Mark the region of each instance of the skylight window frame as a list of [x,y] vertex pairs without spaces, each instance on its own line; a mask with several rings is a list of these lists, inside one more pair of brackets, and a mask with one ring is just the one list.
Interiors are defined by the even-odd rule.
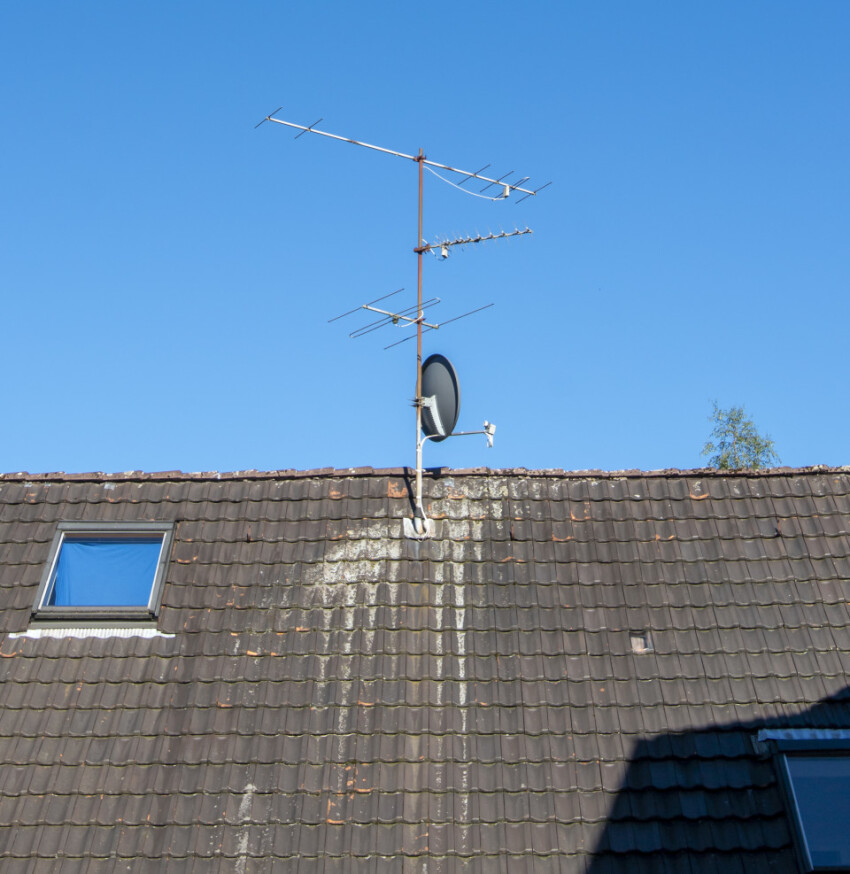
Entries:
[[759,731],[758,741],[767,743],[773,753],[780,784],[794,839],[794,845],[801,868],[807,874],[816,874],[832,872],[847,872],[847,864],[831,865],[815,865],[812,858],[812,851],[803,820],[803,815],[789,765],[789,760],[835,758],[845,762],[850,761],[850,732],[845,730],[793,729],[767,730]]
[[[58,523],[39,586],[32,613],[34,621],[57,620],[77,622],[119,620],[155,620],[160,612],[162,592],[164,587],[172,547],[174,528],[174,522],[76,522],[66,521]],[[131,541],[152,536],[161,536],[160,550],[147,605],[51,605],[44,603],[49,599],[54,585],[60,553],[66,538],[83,539],[110,539]]]

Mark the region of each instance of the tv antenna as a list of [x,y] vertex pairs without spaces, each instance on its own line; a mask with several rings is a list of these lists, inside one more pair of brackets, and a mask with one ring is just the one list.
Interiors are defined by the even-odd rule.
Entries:
[[[423,368],[422,355],[422,334],[493,306],[489,304],[440,323],[426,321],[424,311],[440,302],[439,297],[424,301],[422,292],[423,256],[431,252],[447,259],[451,248],[533,233],[529,228],[500,233],[438,240],[432,244],[425,243],[422,229],[423,207],[423,173],[426,168],[441,180],[471,195],[492,201],[506,200],[516,193],[523,195],[516,202],[535,196],[552,182],[533,188],[526,187],[530,176],[509,180],[514,174],[513,170],[496,178],[483,175],[489,164],[475,171],[468,171],[427,159],[421,148],[416,156],[317,129],[322,117],[308,127],[275,117],[282,107],[260,120],[255,129],[267,121],[300,131],[295,138],[311,133],[415,162],[418,166],[418,227],[417,244],[413,251],[417,254],[417,304],[400,311],[388,310],[374,305],[404,290],[397,290],[334,318],[330,322],[362,310],[378,314],[379,318],[351,332],[350,336],[358,337],[388,325],[416,326],[417,353],[416,362],[416,392],[413,406],[416,410],[416,488],[413,520],[405,519],[405,535],[417,538],[433,536],[434,524],[425,514],[422,496],[422,455],[424,443],[429,439],[437,441],[453,436],[484,434],[491,447],[496,426],[485,421],[483,430],[474,432],[453,432],[460,401],[459,384],[453,366],[442,356],[432,354]],[[423,374],[436,386],[433,394],[423,395]],[[486,183],[477,193],[464,186],[473,179]],[[447,427],[443,417],[445,408],[453,410],[454,421]],[[438,169],[462,178],[456,182],[442,175]],[[409,339],[414,339],[413,334],[384,348],[390,348]]]

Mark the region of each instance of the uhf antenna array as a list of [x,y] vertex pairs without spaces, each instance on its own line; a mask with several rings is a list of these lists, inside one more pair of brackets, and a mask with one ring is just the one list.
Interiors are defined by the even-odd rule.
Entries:
[[[281,106],[254,126],[270,122],[298,130],[297,139],[307,132],[415,162],[418,166],[418,226],[417,245],[413,250],[417,256],[417,304],[398,311],[388,310],[374,305],[405,290],[400,289],[331,319],[333,321],[363,310],[379,315],[376,319],[351,332],[350,337],[359,337],[390,324],[416,326],[417,354],[416,395],[414,402],[416,413],[416,488],[414,516],[409,534],[414,537],[428,537],[433,531],[433,525],[425,515],[422,496],[422,451],[424,443],[429,438],[440,440],[446,437],[483,433],[491,446],[495,426],[485,421],[483,431],[469,432],[428,433],[423,439],[423,410],[427,412],[430,422],[441,419],[436,410],[437,396],[423,397],[422,334],[491,307],[492,303],[439,323],[425,321],[424,311],[440,302],[439,297],[423,301],[422,288],[423,255],[430,252],[447,259],[450,248],[533,233],[529,228],[493,234],[441,239],[432,244],[425,244],[422,231],[423,203],[423,172],[426,168],[443,181],[468,193],[493,201],[505,200],[515,193],[522,194],[517,203],[535,195],[552,183],[548,182],[535,189],[526,187],[530,176],[508,181],[514,170],[495,178],[483,175],[489,164],[473,172],[426,159],[422,148],[415,156],[316,129],[322,118],[307,127],[275,117]],[[436,362],[435,372],[441,368],[456,381],[456,376],[448,360]],[[486,183],[476,194],[463,187],[473,179]],[[446,178],[432,168],[462,177],[458,183]],[[385,347],[390,348],[413,338],[412,335]],[[459,388],[455,405],[459,408]],[[406,532],[410,520],[405,520]]]

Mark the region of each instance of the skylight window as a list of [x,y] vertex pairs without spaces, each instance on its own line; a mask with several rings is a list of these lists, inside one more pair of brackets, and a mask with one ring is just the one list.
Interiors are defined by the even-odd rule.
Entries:
[[790,728],[769,728],[758,731],[757,743],[774,754],[783,788],[801,867],[807,872],[850,871],[850,833],[847,828],[850,818],[850,731],[842,729]]
[[844,755],[787,755],[783,756],[790,796],[794,806],[803,857],[809,871],[847,870],[850,866],[850,833],[846,830],[850,819],[850,751]]
[[103,618],[113,613],[120,617],[149,617],[157,615],[171,541],[172,524],[168,523],[146,523],[119,524],[59,523],[39,590],[34,612],[40,617]]

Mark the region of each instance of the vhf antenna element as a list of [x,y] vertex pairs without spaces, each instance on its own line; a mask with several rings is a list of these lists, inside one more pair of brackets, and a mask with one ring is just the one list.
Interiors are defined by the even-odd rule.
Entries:
[[[426,159],[422,148],[416,156],[316,129],[322,118],[307,127],[275,117],[282,106],[258,122],[255,128],[268,121],[300,131],[295,138],[311,133],[415,162],[418,166],[418,225],[417,244],[413,251],[417,254],[417,303],[399,312],[373,306],[404,289],[395,291],[330,320],[364,310],[378,314],[379,318],[352,332],[351,337],[357,337],[390,324],[416,326],[417,353],[416,376],[416,489],[414,515],[410,536],[421,538],[431,536],[434,524],[426,518],[422,496],[422,450],[423,410],[427,405],[430,416],[432,398],[423,399],[422,331],[437,330],[442,323],[425,321],[424,310],[440,302],[439,298],[422,301],[423,254],[433,252],[446,259],[452,246],[460,246],[531,233],[530,228],[481,236],[439,240],[433,244],[425,244],[422,229],[423,205],[423,172],[426,168],[443,181],[470,194],[492,201],[506,200],[514,194],[522,194],[517,203],[535,195],[552,183],[533,188],[527,187],[529,176],[510,181],[513,170],[497,178],[483,175],[489,164],[473,172]],[[485,422],[485,431],[464,433],[485,433],[491,446],[495,426]],[[472,179],[485,183],[478,193],[465,187]],[[443,325],[492,306],[488,305],[445,321]],[[457,183],[435,171],[440,170],[462,177]],[[449,433],[442,436],[462,436]],[[405,520],[406,532],[410,520]]]

